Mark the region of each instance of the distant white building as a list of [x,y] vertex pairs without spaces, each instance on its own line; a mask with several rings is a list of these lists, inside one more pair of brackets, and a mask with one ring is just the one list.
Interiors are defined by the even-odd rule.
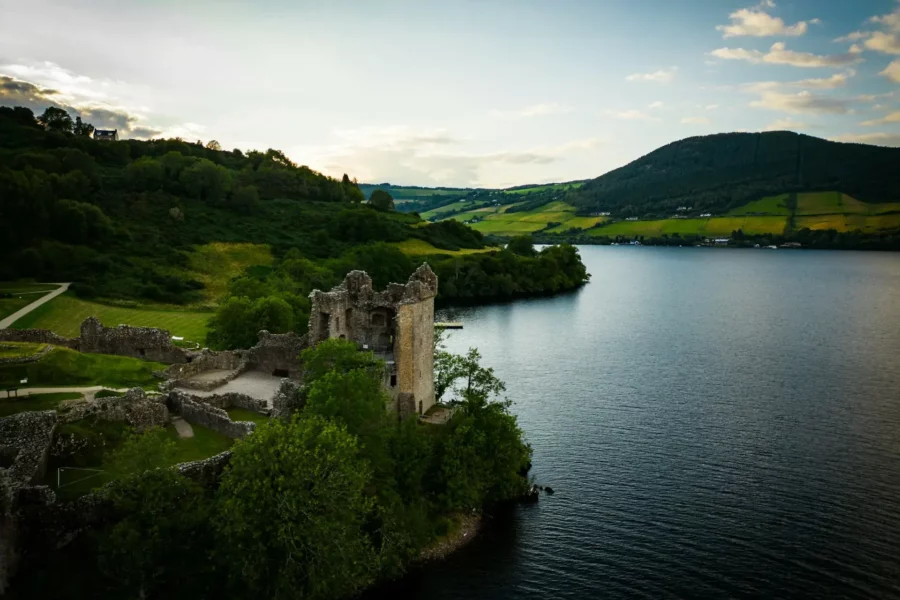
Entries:
[[637,221],[638,219],[638,217],[629,217],[624,220],[628,221]]
[[704,213],[699,216],[701,217],[712,217],[712,214],[710,213]]

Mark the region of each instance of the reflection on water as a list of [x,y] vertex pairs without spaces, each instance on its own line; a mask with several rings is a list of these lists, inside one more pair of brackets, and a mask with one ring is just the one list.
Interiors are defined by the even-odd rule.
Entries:
[[442,312],[440,320],[463,321],[465,330],[453,333],[447,345],[457,352],[476,345],[504,381],[534,452],[534,475],[558,491],[535,504],[497,513],[485,535],[449,561],[412,571],[403,581],[378,591],[383,595],[437,598],[732,597],[900,597],[900,314],[900,255],[881,253],[588,247],[580,249],[593,277],[591,283],[574,294]]

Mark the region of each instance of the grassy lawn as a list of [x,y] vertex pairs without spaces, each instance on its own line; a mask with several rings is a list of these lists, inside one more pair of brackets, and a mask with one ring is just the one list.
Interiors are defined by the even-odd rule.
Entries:
[[269,417],[254,411],[236,407],[231,408],[225,409],[232,421],[250,421],[259,424],[261,424],[269,421]]
[[20,380],[28,378],[27,387],[45,387],[88,386],[101,385],[116,388],[155,386],[159,381],[151,376],[151,371],[164,369],[165,365],[133,358],[98,354],[84,354],[70,349],[57,347],[38,361],[33,363],[21,364],[0,365],[0,388],[21,387]]
[[53,393],[49,394],[44,394],[6,398],[0,398],[0,417],[4,417],[22,412],[31,411],[55,410],[62,401],[66,400],[79,399],[83,395],[79,393]]
[[0,319],[6,318],[35,300],[41,297],[40,293],[35,295],[7,298],[0,298]]
[[174,464],[204,459],[213,456],[231,448],[235,440],[214,431],[195,424],[191,424],[194,434],[193,438],[180,438],[172,424],[166,426],[166,431],[170,438],[176,442],[176,450]]
[[495,251],[497,248],[490,247],[482,249],[461,249],[456,251],[439,249],[424,240],[412,238],[401,242],[391,243],[390,245],[394,246],[401,250],[404,254],[411,256],[436,255],[460,255]]
[[115,326],[121,324],[162,328],[168,330],[171,335],[202,343],[205,339],[208,321],[212,313],[199,311],[153,308],[134,308],[114,306],[82,300],[70,294],[66,293],[44,304],[15,322],[12,327],[18,329],[37,328],[48,329],[60,335],[68,337],[77,337],[80,332],[80,325],[84,319],[94,315],[106,326]]
[[16,357],[27,357],[35,354],[44,348],[47,345],[42,343],[18,342],[0,342],[0,359],[4,359]]
[[[113,473],[103,472],[104,462],[108,456],[120,448],[132,431],[126,423],[112,422],[89,418],[62,425],[58,428],[59,434],[71,434],[86,442],[86,446],[74,456],[61,461],[51,461],[46,472],[45,483],[51,487],[63,501],[75,499],[113,480]],[[168,424],[164,434],[175,443],[175,454],[171,462],[159,466],[163,467],[210,457],[230,448],[234,444],[232,439],[200,426],[192,425],[195,437],[186,439],[179,438],[173,426]],[[64,468],[61,474],[56,470],[60,467]],[[58,476],[61,487],[57,486]]]
[[189,256],[189,275],[205,284],[204,292],[207,302],[213,303],[226,294],[228,282],[233,278],[239,275],[248,267],[259,265],[269,266],[274,262],[269,245],[245,243],[229,243],[218,242],[198,246]]
[[873,233],[880,230],[900,228],[900,213],[896,214],[878,215],[873,216],[862,214],[852,214],[846,215],[838,214],[796,217],[796,229],[807,228],[814,230],[834,229],[838,231],[847,231],[860,230],[867,233]]
[[728,216],[740,216],[756,214],[773,215],[790,215],[790,210],[787,205],[789,194],[782,194],[782,195],[766,197],[729,211]]
[[619,235],[631,237],[638,236],[657,237],[668,234],[711,236],[729,236],[733,230],[741,229],[748,234],[782,233],[787,221],[787,216],[737,216],[735,217],[717,217],[702,219],[669,219],[645,221],[619,221],[590,230],[590,235],[601,236],[611,236]]
[[55,290],[59,287],[57,284],[47,283],[37,283],[30,280],[20,280],[16,281],[6,281],[0,282],[0,293],[18,294],[25,293],[34,296],[35,300],[42,295],[34,292],[47,292]]

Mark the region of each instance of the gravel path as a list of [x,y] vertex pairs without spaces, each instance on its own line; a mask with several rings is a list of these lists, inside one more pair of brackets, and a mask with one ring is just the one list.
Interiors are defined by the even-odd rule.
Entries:
[[[16,395],[21,396],[54,393],[81,393],[87,397],[91,398],[98,392],[102,390],[109,390],[121,393],[128,391],[128,388],[119,389],[111,388],[104,386],[89,386],[87,387],[42,387],[20,388],[16,390]],[[8,390],[6,395],[10,396]]]
[[180,438],[194,438],[194,433],[192,427],[189,422],[178,416],[174,416],[171,421],[177,432]]
[[59,288],[50,292],[4,319],[0,320],[0,329],[5,329],[9,327],[16,321],[33,310],[63,293],[68,290],[70,283],[61,283]]

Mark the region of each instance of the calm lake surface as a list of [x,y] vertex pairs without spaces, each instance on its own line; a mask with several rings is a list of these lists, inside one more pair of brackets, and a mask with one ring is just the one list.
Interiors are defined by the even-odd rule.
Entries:
[[592,281],[579,292],[559,297],[441,312],[440,318],[463,321],[465,329],[452,335],[449,346],[459,353],[474,345],[505,382],[517,416],[534,450],[533,474],[557,493],[495,517],[487,533],[449,561],[410,573],[392,592],[433,599],[781,597],[900,597],[900,254],[676,248],[581,247]]

